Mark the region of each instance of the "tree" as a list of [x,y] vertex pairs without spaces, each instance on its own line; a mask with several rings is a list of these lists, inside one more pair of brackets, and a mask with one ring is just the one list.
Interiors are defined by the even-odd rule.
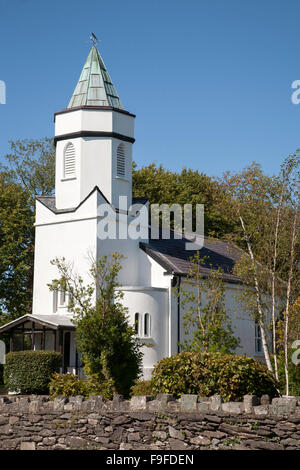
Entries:
[[[224,234],[232,231],[234,225],[237,225],[236,221],[228,216],[227,212],[223,210],[221,203],[225,197],[229,197],[224,192],[221,185],[214,179],[196,170],[183,168],[181,172],[175,172],[164,168],[161,164],[158,168],[154,163],[151,165],[137,169],[135,163],[133,166],[133,178],[132,185],[134,197],[148,197],[150,204],[179,204],[182,206],[185,204],[204,204],[205,208],[204,218],[205,228],[205,234],[218,237],[224,236]],[[193,215],[195,220],[195,212]]]
[[128,396],[132,385],[137,378],[141,370],[142,353],[140,351],[140,346],[135,337],[135,329],[128,325],[127,310],[121,303],[123,294],[118,288],[117,276],[121,268],[120,262],[124,257],[116,252],[110,256],[104,255],[98,261],[93,261],[90,270],[90,274],[92,278],[92,283],[85,285],[81,276],[75,273],[72,266],[63,259],[56,259],[51,262],[58,268],[60,278],[52,282],[49,288],[64,290],[69,293],[70,301],[69,310],[74,313],[74,323],[76,327],[76,341],[78,350],[82,353],[82,357],[86,373],[96,378],[100,384],[104,383],[111,387],[113,391]]
[[182,308],[186,311],[183,324],[185,328],[185,335],[192,335],[180,345],[185,351],[210,352],[215,352],[230,353],[239,346],[240,340],[234,336],[231,322],[226,310],[225,303],[225,287],[222,278],[223,272],[221,268],[215,269],[209,265],[210,272],[206,275],[202,274],[202,266],[207,267],[207,260],[203,258],[201,260],[199,251],[190,259],[191,267],[187,279],[187,283],[177,291],[175,291],[180,300]]
[[9,152],[5,157],[7,164],[0,167],[2,172],[6,172],[15,183],[19,183],[24,190],[30,195],[33,208],[34,209],[35,195],[52,195],[54,191],[55,181],[55,147],[52,139],[46,137],[39,139],[28,139],[13,141],[9,141],[10,147]]
[[53,140],[45,138],[36,140],[19,140],[15,142],[10,142],[10,152],[5,156],[6,164],[0,165],[0,325],[26,313],[31,313],[32,307],[33,261],[34,257],[34,225],[35,195],[40,194],[52,194],[54,189],[54,179],[55,157]]
[[[240,277],[247,289],[242,288],[240,292],[240,300],[243,306],[259,325],[265,359],[269,370],[273,371],[271,356],[273,352],[275,376],[278,380],[278,374],[276,340],[276,324],[280,312],[285,308],[287,312],[285,323],[285,331],[287,336],[289,305],[296,297],[299,292],[299,264],[297,260],[299,253],[299,198],[298,194],[299,176],[299,157],[296,153],[284,160],[279,177],[269,177],[263,174],[259,165],[254,163],[240,173],[234,174],[226,173],[223,178],[224,189],[232,196],[227,199],[228,204],[227,209],[240,223],[240,231],[238,237],[243,239],[245,252],[235,267],[235,273]],[[270,335],[273,341],[268,341]],[[286,381],[288,389],[288,375]],[[273,349],[269,348],[272,343]]]
[[17,317],[31,312],[33,269],[33,214],[30,206],[29,197],[25,190],[17,184],[12,181],[8,175],[4,173],[0,173],[0,324],[6,323]]

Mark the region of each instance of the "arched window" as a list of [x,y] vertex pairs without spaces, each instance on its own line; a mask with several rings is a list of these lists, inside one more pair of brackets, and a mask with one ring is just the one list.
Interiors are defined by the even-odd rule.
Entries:
[[151,335],[151,322],[150,315],[149,313],[145,313],[144,318],[144,337],[150,337]]
[[75,148],[73,144],[72,143],[68,143],[65,149],[64,154],[64,178],[72,178],[76,176],[75,169]]
[[262,351],[262,346],[261,331],[260,327],[258,323],[255,323],[255,352],[257,353],[261,353]]
[[139,313],[135,313],[135,317],[134,326],[136,335],[139,335]]
[[125,167],[125,147],[123,143],[120,143],[117,149],[117,175],[118,177],[122,177],[124,178],[126,174]]

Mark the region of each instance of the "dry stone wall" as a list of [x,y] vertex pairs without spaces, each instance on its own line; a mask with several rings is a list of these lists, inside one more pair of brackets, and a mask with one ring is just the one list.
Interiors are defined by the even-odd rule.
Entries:
[[84,449],[96,450],[205,450],[209,449],[266,450],[300,450],[300,397],[288,398],[274,398],[270,404],[268,396],[258,397],[246,395],[243,402],[231,402],[223,403],[221,397],[200,398],[195,395],[183,395],[180,400],[174,400],[172,395],[160,394],[154,399],[148,396],[133,397],[130,401],[123,400],[122,396],[115,396],[112,401],[106,402],[99,396],[93,396],[86,400],[82,397],[59,397],[51,401],[48,396],[12,397],[0,397],[0,450],[50,450]]

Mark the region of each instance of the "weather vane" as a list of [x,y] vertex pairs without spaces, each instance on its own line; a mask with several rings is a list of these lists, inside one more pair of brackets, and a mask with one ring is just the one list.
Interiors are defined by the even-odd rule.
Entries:
[[92,31],[90,38],[89,38],[91,43],[92,43],[93,46],[97,46],[97,43],[100,42],[100,41]]

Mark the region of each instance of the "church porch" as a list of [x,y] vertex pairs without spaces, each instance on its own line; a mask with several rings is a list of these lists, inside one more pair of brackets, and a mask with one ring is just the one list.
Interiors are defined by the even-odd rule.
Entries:
[[75,347],[75,327],[71,320],[71,316],[55,315],[35,315],[27,314],[8,323],[0,327],[0,333],[7,333],[9,337],[9,348],[10,352],[28,350],[50,350],[58,352],[62,355],[62,361],[60,373],[73,373],[77,375],[82,375],[81,365],[78,353]]

